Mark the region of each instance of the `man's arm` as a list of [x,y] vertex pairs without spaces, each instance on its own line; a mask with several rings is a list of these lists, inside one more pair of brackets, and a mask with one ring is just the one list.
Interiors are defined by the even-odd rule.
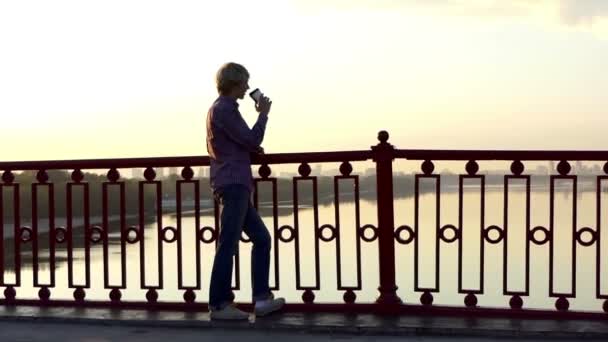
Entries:
[[260,113],[256,122],[250,130],[249,128],[237,109],[231,109],[226,111],[222,111],[217,114],[215,122],[231,139],[244,147],[249,151],[252,152],[256,151],[263,141],[266,125],[268,118],[267,113]]

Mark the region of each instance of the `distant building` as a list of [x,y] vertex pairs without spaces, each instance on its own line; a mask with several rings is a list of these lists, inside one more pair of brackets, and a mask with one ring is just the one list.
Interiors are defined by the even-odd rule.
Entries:
[[322,165],[320,164],[316,164],[313,170],[312,171],[312,175],[316,175],[320,176],[322,171]]
[[156,174],[156,178],[157,180],[162,179],[165,177],[165,169],[161,167],[155,169]]
[[547,175],[551,172],[550,171],[547,166],[542,165],[538,165],[536,168],[535,173],[537,175]]
[[585,174],[585,170],[583,165],[581,161],[579,160],[580,161],[576,161],[575,167],[574,174],[580,175]]
[[131,172],[132,178],[137,179],[143,179],[144,168],[134,168],[130,170],[132,171]]

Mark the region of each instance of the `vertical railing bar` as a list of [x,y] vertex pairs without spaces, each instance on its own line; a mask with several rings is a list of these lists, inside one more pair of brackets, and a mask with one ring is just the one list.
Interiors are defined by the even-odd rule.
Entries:
[[597,227],[596,232],[596,270],[596,299],[605,298],[602,294],[601,287],[601,265],[602,257],[601,249],[602,235],[601,230],[602,222],[601,220],[602,216],[602,202],[601,197],[602,189],[601,184],[603,179],[608,179],[608,177],[604,176],[596,176],[596,223]]
[[[201,249],[200,242],[198,239],[198,232],[200,228],[200,183],[197,179],[195,182],[194,180],[195,192],[195,203],[195,230],[196,250],[196,289],[200,289],[202,285],[201,282]],[[160,262],[162,268],[162,256]],[[161,281],[161,288],[163,288],[163,285]],[[160,198],[158,202],[160,204]]]
[[108,182],[103,182],[102,187],[102,232],[101,236],[103,244],[104,270],[104,288],[110,288],[109,279],[109,267],[108,238],[109,234],[108,213]]
[[440,211],[441,213],[440,200],[441,195],[440,192],[440,173],[435,177],[436,182],[435,186],[436,186],[435,196],[436,198],[435,202],[436,206],[436,210],[435,215],[436,215],[435,234],[436,235],[435,242],[435,249],[436,247],[435,255],[436,259],[435,272],[435,289],[432,291],[439,291],[440,285],[440,236],[441,222]]
[[[503,199],[503,230],[504,234],[503,241],[503,296],[510,293],[508,286],[508,243],[509,229],[508,220],[509,186],[509,182],[510,176],[504,174]],[[526,234],[526,240],[529,240],[527,236]]]
[[465,236],[463,224],[463,175],[459,175],[459,185],[458,190],[459,194],[458,203],[458,228],[460,233],[460,237],[458,240],[458,293],[463,293],[462,277],[463,267],[462,268],[463,260],[463,241]]
[[361,232],[360,211],[359,180],[359,176],[355,174],[354,178],[355,184],[355,216],[356,237],[357,259],[357,290],[361,290],[362,286],[362,278],[361,255]]
[[525,236],[526,240],[526,267],[525,296],[529,296],[530,288],[530,245],[531,241],[528,237],[528,233],[530,232],[531,208],[530,210],[531,204],[531,178],[529,174],[526,177],[526,232]]
[[550,177],[550,216],[549,233],[551,237],[549,240],[549,296],[554,298],[553,285],[553,266],[554,240],[553,236],[554,228],[554,190],[555,174]]
[[338,176],[334,176],[334,194],[335,228],[336,250],[336,259],[337,281],[337,286],[338,290],[342,289],[342,283],[341,279],[342,277],[341,266],[340,233],[340,217],[339,202],[340,204],[339,195],[339,185]]
[[572,229],[572,268],[571,266],[572,272],[572,277],[571,281],[572,285],[572,291],[571,296],[576,298],[576,249],[577,241],[576,237],[577,229],[577,197],[578,193],[577,190],[578,178],[577,174],[572,176],[573,184],[573,206]]
[[66,225],[66,235],[68,262],[68,287],[73,289],[74,285],[73,276],[74,271],[73,260],[73,231],[72,208],[72,195],[73,183],[67,183],[66,186]]
[[484,274],[485,266],[485,243],[483,235],[483,232],[485,228],[485,175],[479,175],[481,186],[480,209],[481,214],[480,221],[480,288],[479,286],[481,295],[484,293],[485,273]]
[[297,182],[300,177],[295,177],[292,179],[293,189],[293,197],[294,219],[294,223],[295,245],[295,254],[296,276],[296,289],[301,290],[302,288],[300,280],[300,260],[299,237],[299,220],[298,195]]
[[14,234],[13,238],[14,246],[15,272],[15,286],[18,287],[21,285],[21,252],[20,254],[21,246],[21,242],[19,236],[21,222],[20,215],[20,192],[19,185],[17,182],[15,185],[15,190],[13,195],[14,203]]
[[48,233],[50,252],[50,261],[49,259],[50,267],[49,271],[50,273],[50,282],[49,287],[55,287],[55,250],[56,246],[55,235],[55,207],[54,190],[54,186],[53,182],[48,184],[49,190],[49,216],[49,235]]
[[419,280],[419,269],[418,265],[419,261],[419,236],[420,238],[419,229],[419,189],[420,175],[416,173],[415,177],[414,192],[414,236],[415,234],[414,243],[415,243],[414,250],[414,285],[415,291],[420,291]]
[[272,197],[273,207],[273,219],[274,229],[275,259],[274,257],[275,263],[275,286],[276,290],[280,290],[280,276],[279,272],[280,268],[279,261],[279,238],[278,234],[279,234],[278,212],[277,179],[272,177],[272,191],[273,199]]
[[90,208],[89,187],[89,183],[83,183],[84,209],[84,226],[85,252],[85,288],[89,288],[91,281],[91,266],[90,253],[91,243],[89,231],[90,231]]
[[120,230],[121,252],[121,273],[122,279],[120,288],[125,289],[127,286],[126,260],[126,215],[125,182],[119,182],[120,196]]
[[32,234],[31,238],[32,246],[32,253],[33,261],[32,259],[33,267],[33,283],[34,287],[39,287],[38,268],[39,270],[38,259],[38,223],[37,192],[37,188],[38,184],[35,183],[31,185],[32,195]]
[[[177,246],[178,280],[178,289],[184,289],[183,274],[183,269],[182,262],[183,264],[182,254],[183,252],[181,235],[182,225],[182,208],[181,189],[182,181],[176,181],[176,224]],[[162,241],[162,231],[157,231],[159,241]]]
[[[161,289],[164,287],[164,279],[163,256],[163,249],[162,230],[163,226],[162,211],[162,183],[159,181],[155,181],[156,198],[155,202],[156,206],[157,236],[157,245],[158,251],[157,258],[158,270],[159,274],[158,279],[158,285],[149,287],[152,289],[156,288]],[[178,235],[178,240],[180,240],[181,234],[178,228],[176,235]],[[144,226],[141,227],[144,229]]]
[[313,197],[314,219],[314,227],[315,249],[316,281],[315,290],[320,290],[320,258],[319,245],[320,241],[319,234],[319,224],[318,201],[318,189],[317,176],[312,176],[313,186]]
[[143,289],[147,288],[146,282],[145,247],[145,231],[144,224],[145,226],[144,213],[144,188],[146,183],[149,182],[139,180],[138,183],[138,187],[139,219],[138,217],[139,223],[138,231],[139,237],[139,252],[140,274],[140,280],[141,288]]

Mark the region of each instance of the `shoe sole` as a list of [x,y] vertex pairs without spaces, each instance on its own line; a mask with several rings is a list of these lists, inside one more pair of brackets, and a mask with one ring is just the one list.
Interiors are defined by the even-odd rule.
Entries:
[[255,315],[259,317],[261,317],[266,316],[281,310],[284,306],[284,302],[281,306],[272,309],[261,311],[254,311]]
[[249,316],[243,317],[216,317],[210,316],[210,319],[213,320],[232,321],[244,321],[249,319]]

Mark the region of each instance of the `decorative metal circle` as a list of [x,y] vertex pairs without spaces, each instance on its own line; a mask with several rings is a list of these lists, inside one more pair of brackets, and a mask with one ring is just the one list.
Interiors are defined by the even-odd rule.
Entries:
[[571,170],[571,168],[570,163],[565,160],[563,160],[558,163],[557,170],[559,173],[559,174],[564,176],[568,174]]
[[191,304],[195,302],[196,296],[195,292],[191,289],[187,289],[189,290],[186,290],[183,296],[185,302],[189,304]]
[[[538,226],[534,228],[529,232],[529,240],[538,245],[541,245],[547,243],[550,239],[550,231],[544,227],[540,226]],[[536,235],[537,233],[538,232],[542,232],[544,235],[542,239],[537,239]]]
[[116,168],[111,168],[107,173],[107,179],[111,181],[112,182],[116,182],[120,178],[120,174]]
[[558,298],[555,304],[556,309],[559,311],[568,311],[569,307],[569,301],[564,297],[562,296]]
[[[597,235],[596,231],[595,231],[589,227],[584,227],[576,232],[576,235],[575,235],[577,242],[583,246],[588,247],[594,244],[597,240]],[[587,241],[583,241],[582,235],[585,233],[589,233],[591,238]]]
[[311,171],[311,169],[308,163],[302,163],[298,168],[298,173],[303,177],[307,177],[310,175]]
[[465,169],[469,175],[474,175],[478,172],[479,168],[479,166],[477,162],[473,160],[469,160],[471,161],[468,161],[465,167]]
[[60,244],[65,242],[67,237],[67,231],[65,227],[59,226],[61,227],[56,227],[53,232],[55,241]]
[[425,306],[429,306],[433,304],[434,299],[430,291],[426,291],[421,295],[420,300],[421,304]]
[[80,169],[76,169],[72,172],[71,177],[71,178],[74,182],[79,183],[84,179],[84,175],[82,171]]
[[389,133],[387,131],[381,130],[383,131],[379,131],[378,136],[378,140],[382,143],[386,143],[388,141],[389,137]]
[[432,174],[434,170],[434,166],[433,162],[429,160],[426,160],[422,163],[421,168],[421,169],[425,175],[430,175]]
[[245,235],[241,234],[240,241],[246,243],[250,243],[251,241],[252,240],[248,237],[245,237]]
[[467,294],[464,300],[465,306],[471,308],[477,306],[478,301],[476,295],[472,293],[468,293],[470,294]]
[[194,174],[194,173],[191,167],[189,166],[187,166],[182,169],[181,174],[182,178],[186,180],[190,180],[193,178]]
[[25,243],[31,241],[33,237],[33,231],[30,227],[24,226],[25,227],[21,227],[20,230],[19,236],[21,241]]
[[307,304],[311,304],[314,302],[315,296],[312,290],[308,289],[303,293],[302,298],[302,300]]
[[513,295],[515,296],[512,296],[509,302],[511,309],[521,309],[523,306],[523,302],[522,298],[518,295]]
[[110,292],[109,297],[112,302],[115,303],[120,301],[122,296],[121,290],[117,288],[113,288]]
[[352,173],[353,169],[352,165],[347,161],[346,161],[342,163],[339,168],[340,172],[343,176],[348,176]]
[[155,170],[151,167],[147,167],[144,172],[144,178],[148,181],[152,181],[156,178],[156,174]]
[[159,297],[157,291],[154,289],[149,289],[146,293],[146,298],[148,302],[149,303],[156,303]]
[[39,170],[37,173],[36,178],[39,183],[45,183],[48,181],[49,177],[47,172],[45,171],[47,170]]
[[607,174],[608,174],[608,162],[606,162],[603,167],[603,171]]
[[[162,229],[162,238],[164,242],[170,243],[175,242],[178,238],[178,232],[176,228],[174,227],[169,226]],[[168,238],[169,232],[173,233],[172,234],[172,236]]]
[[[210,243],[216,240],[217,236],[216,230],[211,227],[207,226],[205,226],[199,230],[199,240],[203,242],[204,243]],[[205,238],[205,233],[209,231],[211,235],[210,238]]]
[[511,163],[510,171],[515,175],[518,176],[522,174],[524,170],[524,165],[520,160],[516,160]]
[[[483,236],[486,241],[492,244],[496,244],[502,241],[504,237],[504,230],[499,227],[495,225],[493,225],[483,230]],[[496,231],[498,235],[496,238],[492,238],[490,234],[491,234],[492,231]]]
[[131,226],[126,230],[126,234],[125,241],[131,244],[137,243],[140,239],[140,232],[137,226]]
[[[359,233],[362,240],[366,242],[372,242],[377,239],[378,235],[378,228],[370,224],[366,224],[359,229]],[[366,235],[366,231],[370,231],[371,230],[373,235],[369,236]]]
[[45,286],[44,286],[38,291],[38,295],[41,301],[48,301],[50,298],[51,293],[50,292],[49,288]]
[[[278,236],[281,241],[287,243],[293,241],[295,238],[295,229],[292,227],[288,225],[284,225],[278,229]],[[286,238],[284,232],[289,232],[289,234]]]
[[89,233],[90,235],[89,237],[91,242],[96,243],[98,243],[102,241],[104,237],[104,232],[102,227],[95,225],[96,226],[92,226]]
[[2,178],[3,182],[9,184],[13,182],[14,181],[14,177],[13,173],[9,170],[7,170],[3,172]]
[[266,164],[262,164],[259,168],[258,170],[258,174],[264,179],[266,179],[270,176],[271,172],[271,171],[270,167]]
[[4,296],[7,301],[14,301],[16,297],[16,291],[14,287],[12,286],[8,286],[4,291]]
[[83,288],[81,287],[79,287],[75,289],[73,293],[73,296],[76,301],[81,302],[85,300],[86,294]]
[[344,302],[348,304],[352,304],[354,303],[356,299],[356,295],[352,289],[349,289],[344,293],[343,298]]
[[[395,231],[394,236],[395,234],[395,239],[401,244],[407,244],[411,243],[414,239],[415,238],[415,234],[412,228],[406,225],[405,225],[398,227]],[[405,231],[409,232],[407,238],[403,238],[401,233]],[[376,234],[377,232],[377,227],[376,229]]]
[[[327,224],[321,226],[318,231],[320,239],[325,242],[329,242],[335,239],[337,234],[336,233],[336,228],[331,225]],[[326,231],[330,231],[329,236],[327,236],[323,233]]]
[[[451,243],[459,239],[460,237],[460,230],[456,227],[453,225],[449,224],[444,226],[440,229],[439,234],[440,239],[447,243]],[[446,232],[450,229],[453,233],[453,237],[449,238],[447,237]]]

